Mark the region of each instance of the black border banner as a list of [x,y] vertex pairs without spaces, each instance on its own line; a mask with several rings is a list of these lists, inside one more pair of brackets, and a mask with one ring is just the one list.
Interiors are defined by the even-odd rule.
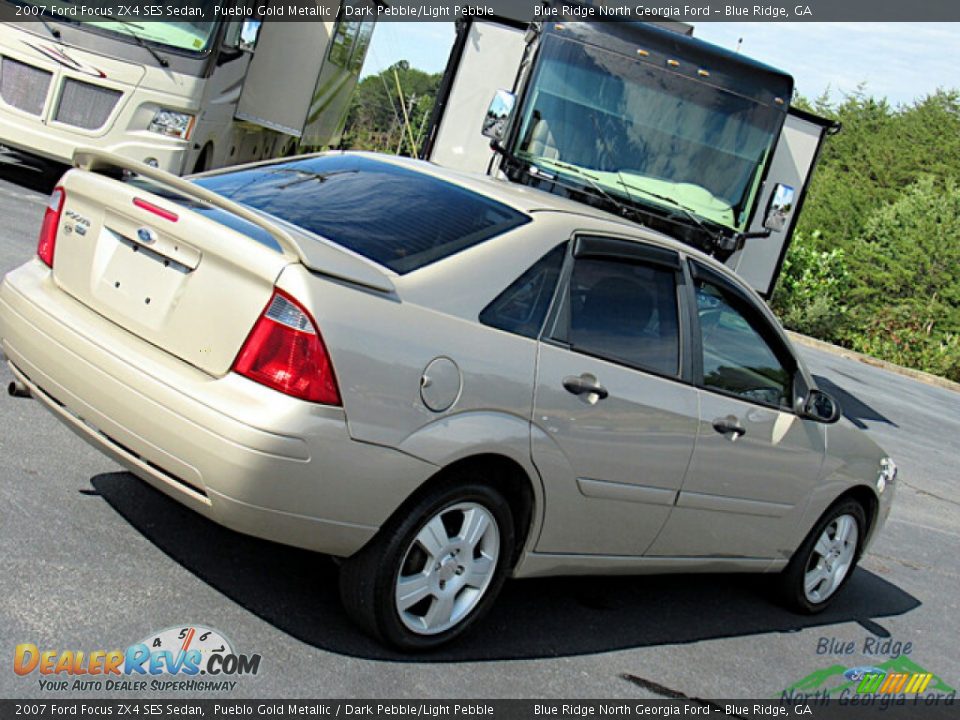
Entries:
[[805,701],[766,700],[706,700],[691,698],[664,700],[622,699],[600,700],[354,700],[332,699],[302,700],[184,700],[60,700],[56,699],[0,700],[0,718],[97,718],[126,716],[139,717],[269,718],[275,720],[306,717],[332,719],[379,718],[389,720],[410,720],[414,718],[434,718],[438,720],[593,720],[601,718],[675,718],[704,717],[767,720],[774,718],[807,718],[814,720],[877,718],[896,720],[903,718],[944,718],[957,716],[956,698],[892,695],[870,695],[828,700],[816,697]]
[[669,19],[690,22],[899,22],[914,21],[943,22],[960,21],[960,4],[954,0],[762,0],[758,2],[739,0],[590,0],[583,2],[558,0],[548,5],[540,0],[377,0],[277,0],[106,0],[88,0],[72,3],[61,0],[8,0],[0,3],[0,21],[93,20],[98,15],[109,15],[136,23],[167,20],[200,21],[239,19],[255,17],[278,21],[327,21],[343,19],[370,19],[382,22],[448,22],[463,18],[511,18],[519,21],[556,20],[603,22],[644,21]]

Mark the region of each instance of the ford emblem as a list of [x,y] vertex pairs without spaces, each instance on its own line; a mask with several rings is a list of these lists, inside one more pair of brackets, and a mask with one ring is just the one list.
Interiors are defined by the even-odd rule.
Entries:
[[145,245],[151,245],[155,243],[157,239],[157,234],[151,229],[146,227],[142,227],[137,230],[137,236],[140,242]]

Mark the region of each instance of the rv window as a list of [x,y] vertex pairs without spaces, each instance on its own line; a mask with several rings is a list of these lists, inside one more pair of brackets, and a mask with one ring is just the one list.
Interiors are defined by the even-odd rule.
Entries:
[[359,72],[363,65],[369,46],[374,27],[374,22],[361,22],[352,55],[350,59],[349,68],[350,72]]
[[349,22],[340,21],[337,25],[333,42],[330,48],[328,56],[330,62],[342,67],[346,67],[351,55],[352,50],[362,23],[357,21]]

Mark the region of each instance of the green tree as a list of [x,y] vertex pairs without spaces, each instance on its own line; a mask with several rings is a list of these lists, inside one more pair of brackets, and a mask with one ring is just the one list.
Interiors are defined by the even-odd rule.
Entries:
[[850,296],[854,332],[850,334],[851,345],[856,349],[886,357],[894,361],[960,380],[960,183],[951,177],[939,181],[928,174],[906,189],[894,203],[880,207],[868,218],[861,236],[853,246],[849,259],[854,281]]
[[819,167],[814,176],[796,234],[771,304],[787,327],[894,362],[960,380],[960,93],[941,90],[910,105],[892,107],[884,100],[867,97],[862,88],[835,106],[823,95],[812,102],[799,98],[798,105],[842,122],[843,132],[827,140]]
[[866,96],[861,88],[838,105],[830,106],[823,96],[812,104],[812,109],[842,123],[842,131],[827,140],[817,171],[814,175],[799,226],[800,231],[808,234],[820,229],[818,245],[826,249],[849,246],[858,239],[869,216],[882,205],[894,202],[905,188],[926,174],[941,179],[960,176],[960,94],[956,91],[939,91],[911,105],[894,108],[885,101]]
[[[400,61],[378,74],[369,76],[360,82],[354,94],[348,113],[342,145],[346,148],[416,155],[423,144],[424,134],[432,111],[441,74],[429,74],[409,66],[408,61]],[[409,123],[409,129],[404,114],[404,106]],[[397,80],[401,88],[398,93]]]

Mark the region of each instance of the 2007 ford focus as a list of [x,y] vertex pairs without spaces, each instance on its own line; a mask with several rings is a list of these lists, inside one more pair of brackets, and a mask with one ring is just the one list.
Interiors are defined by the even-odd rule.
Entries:
[[346,609],[368,632],[401,649],[430,648],[458,636],[483,617],[507,576],[718,571],[771,573],[789,606],[814,613],[831,602],[889,513],[897,468],[866,436],[839,419],[839,408],[814,382],[764,302],[719,263],[683,245],[583,205],[495,180],[455,174],[418,161],[338,152],[236,168],[185,181],[102,153],[82,154],[49,199],[36,257],[7,275],[0,289],[0,336],[19,394],[32,394],[73,430],[153,486],[210,519],[242,532],[344,558],[340,587]]

